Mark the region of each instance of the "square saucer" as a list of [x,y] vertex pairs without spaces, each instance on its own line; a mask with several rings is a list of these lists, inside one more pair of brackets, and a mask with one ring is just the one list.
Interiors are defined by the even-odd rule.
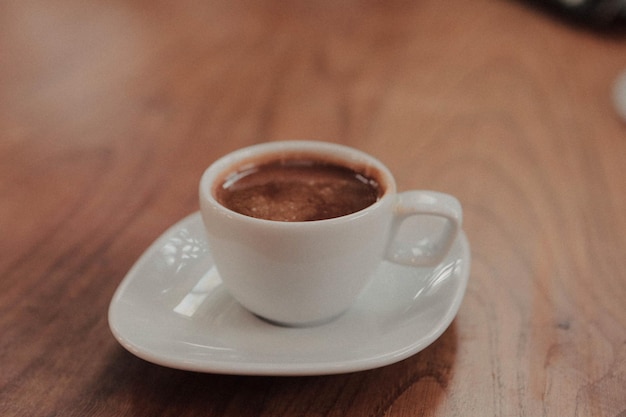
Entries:
[[247,375],[316,375],[346,373],[384,366],[404,359],[422,350],[438,338],[448,327],[456,315],[465,293],[470,271],[470,251],[466,236],[462,231],[445,260],[435,268],[422,268],[403,266],[384,261],[379,265],[372,280],[352,307],[338,319],[320,326],[301,328],[279,327],[260,319],[243,308],[227,293],[213,264],[200,214],[196,212],[173,225],[149,247],[130,270],[116,291],[110,304],[108,318],[111,331],[121,345],[136,356],[156,364],[178,369],[200,372]]

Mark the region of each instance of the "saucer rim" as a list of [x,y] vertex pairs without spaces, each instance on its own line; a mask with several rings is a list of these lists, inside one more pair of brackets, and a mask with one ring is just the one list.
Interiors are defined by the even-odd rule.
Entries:
[[169,227],[150,244],[131,267],[118,286],[111,300],[108,311],[108,319],[110,330],[120,345],[135,356],[154,364],[180,370],[216,374],[262,376],[308,376],[342,374],[380,368],[403,360],[423,350],[439,338],[449,327],[454,320],[463,301],[470,275],[471,255],[469,244],[466,234],[461,230],[453,245],[459,245],[459,255],[455,259],[462,260],[463,264],[459,272],[455,273],[457,282],[452,295],[447,298],[448,304],[444,315],[439,316],[437,325],[424,334],[416,335],[415,342],[390,350],[381,354],[347,360],[330,360],[326,362],[289,362],[281,363],[261,361],[253,362],[246,361],[242,362],[192,358],[182,361],[171,356],[154,352],[133,341],[133,336],[125,335],[117,324],[116,310],[118,301],[122,299],[127,287],[139,277],[139,272],[150,259],[156,249],[175,232],[195,223],[202,222],[200,212],[197,211],[186,216]]

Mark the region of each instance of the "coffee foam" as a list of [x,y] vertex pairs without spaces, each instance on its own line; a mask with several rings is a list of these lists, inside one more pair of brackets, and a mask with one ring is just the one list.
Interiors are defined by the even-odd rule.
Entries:
[[[213,195],[221,204],[233,210],[249,216],[270,220],[293,221],[318,220],[340,216],[358,211],[374,203],[385,193],[387,186],[383,179],[384,175],[375,167],[356,161],[348,161],[335,156],[310,152],[285,152],[283,153],[252,157],[231,165],[214,183]],[[366,203],[352,204],[371,192],[374,193]],[[241,182],[248,190],[238,191],[236,196],[230,189],[237,190]],[[353,177],[346,181],[348,171]],[[342,211],[342,207],[352,207],[351,209]],[[262,175],[254,176],[259,171],[264,171]],[[301,169],[303,165],[313,169]],[[274,173],[272,166],[277,168]]]

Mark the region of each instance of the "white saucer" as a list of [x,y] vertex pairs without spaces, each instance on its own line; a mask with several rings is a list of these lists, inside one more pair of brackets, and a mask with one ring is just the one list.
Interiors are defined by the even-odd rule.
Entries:
[[325,325],[307,328],[289,328],[272,325],[254,316],[238,304],[224,289],[213,266],[199,213],[194,213],[174,225],[152,244],[131,269],[115,293],[109,308],[109,326],[120,344],[138,357],[163,366],[186,370],[215,373],[257,375],[312,375],[344,373],[374,368],[397,362],[422,350],[438,338],[452,322],[464,296],[470,268],[470,252],[466,237],[462,232],[447,259],[436,268],[413,268],[382,262],[373,280],[350,310],[338,319]]

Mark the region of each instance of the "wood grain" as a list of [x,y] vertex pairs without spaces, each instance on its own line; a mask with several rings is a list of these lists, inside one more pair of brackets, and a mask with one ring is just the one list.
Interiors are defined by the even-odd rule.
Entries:
[[[6,1],[0,5],[0,416],[351,416],[626,416],[626,126],[613,111],[610,97],[613,80],[626,68],[626,41],[623,30],[599,32],[570,25],[522,2],[280,1],[80,2],[76,0]],[[106,312],[114,291],[138,256],[167,226],[198,208],[196,192],[200,173],[217,157],[247,144],[293,138],[319,139],[348,144],[374,154],[392,168],[401,189],[426,188],[452,193],[462,201],[473,260],[469,288],[457,318],[440,339],[423,351],[399,363],[371,371],[324,377],[273,378],[198,374],[159,367],[138,359],[118,345],[108,330]]]

